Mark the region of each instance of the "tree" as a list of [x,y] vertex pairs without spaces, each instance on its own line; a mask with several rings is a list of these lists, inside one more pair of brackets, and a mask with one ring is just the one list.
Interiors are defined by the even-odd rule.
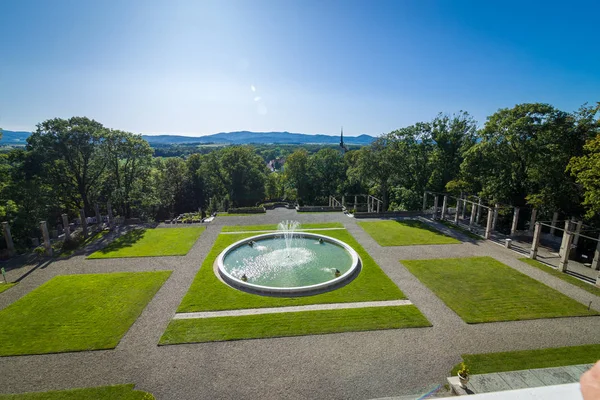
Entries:
[[332,148],[323,148],[313,155],[309,157],[308,164],[308,169],[311,173],[307,178],[310,183],[314,197],[318,198],[322,201],[332,195],[338,194],[346,175],[346,171],[343,157],[339,151]]
[[299,149],[287,157],[284,169],[285,175],[285,181],[288,188],[293,188],[296,190],[297,200],[302,201],[309,198],[309,174],[308,155],[307,151],[303,149]]
[[248,146],[229,146],[219,152],[219,174],[228,196],[235,207],[246,206],[253,205],[263,199],[265,194],[266,166],[261,157],[254,153],[253,149]]

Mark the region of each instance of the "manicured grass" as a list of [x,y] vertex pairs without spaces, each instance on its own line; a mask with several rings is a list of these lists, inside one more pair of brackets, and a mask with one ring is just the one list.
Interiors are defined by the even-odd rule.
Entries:
[[413,274],[439,297],[467,323],[474,323],[574,316],[599,315],[593,310],[588,311],[586,306],[490,257],[465,258],[420,260],[401,261],[408,269]]
[[362,227],[379,245],[384,246],[430,245],[435,244],[455,244],[461,242],[456,239],[443,234],[429,225],[417,220],[407,220],[403,221],[389,221],[367,222],[358,222],[358,225]]
[[160,344],[168,344],[235,340],[334,333],[341,332],[421,327],[432,326],[429,322],[414,305],[402,306],[380,307],[295,312],[228,317],[172,320],[161,339]]
[[94,233],[82,242],[78,247],[78,248],[70,250],[66,250],[60,253],[60,257],[68,257],[75,253],[77,251],[98,240],[99,240],[109,233],[111,232],[107,230],[103,230],[98,232]]
[[356,250],[363,262],[361,273],[353,281],[343,287],[333,291],[312,296],[300,297],[271,297],[252,294],[233,289],[219,280],[215,275],[213,268],[213,264],[218,255],[228,246],[236,241],[255,235],[251,233],[219,235],[212,249],[204,261],[191,286],[179,307],[177,312],[190,312],[235,309],[289,306],[315,304],[404,299],[404,295],[367,253],[345,229],[327,231],[325,235],[344,241]]
[[219,213],[218,212],[217,217],[231,217],[252,216],[263,216],[266,214],[264,213]]
[[[268,224],[266,225],[247,225],[225,226],[222,228],[222,232],[243,232],[248,231],[277,230],[277,224]],[[343,224],[338,222],[334,223],[311,223],[301,224],[298,229],[307,229],[330,228],[344,228]]]
[[0,293],[1,293],[9,289],[17,284],[18,283],[0,283]]
[[437,221],[449,228],[457,231],[463,234],[472,239],[477,240],[483,240],[484,238],[460,226],[454,224],[448,221],[443,220]]
[[185,228],[166,228],[144,229],[135,229],[120,237],[112,242],[104,248],[90,255],[88,259],[118,258],[133,257],[176,256],[187,254],[206,227],[187,227]]
[[[567,347],[538,349],[534,350],[505,352],[481,354],[462,354],[463,361],[469,366],[471,374],[480,374],[540,368],[546,368],[573,365],[594,363],[600,359],[600,345],[596,344],[588,345]],[[456,375],[458,370],[458,365],[452,369],[452,375]]]
[[600,288],[589,283],[583,281],[567,274],[561,272],[549,266],[538,261],[527,258],[519,258],[519,260],[550,274],[560,279],[579,287],[584,290],[595,295],[600,296]]
[[37,392],[33,392],[20,394],[0,395],[0,400],[85,400],[89,399],[98,400],[152,400],[156,398],[149,393],[141,391],[134,390],[134,384],[119,385],[100,387],[75,389],[59,391]]
[[52,279],[6,308],[0,311],[0,356],[108,349],[116,347],[122,337],[139,316],[148,303],[170,275],[171,271],[159,271],[155,272],[90,274],[59,276]]

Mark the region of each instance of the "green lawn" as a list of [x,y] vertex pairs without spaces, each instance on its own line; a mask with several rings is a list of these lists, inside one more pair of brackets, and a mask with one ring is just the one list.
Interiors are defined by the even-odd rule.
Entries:
[[172,320],[161,339],[160,344],[169,344],[203,342],[294,336],[343,332],[420,327],[432,326],[429,322],[414,305],[404,306],[378,307],[330,310],[296,312],[228,317]]
[[100,387],[75,389],[59,391],[37,392],[33,392],[20,394],[0,395],[0,400],[86,400],[90,399],[97,400],[152,400],[156,398],[149,393],[141,391],[134,390],[134,384],[119,385]]
[[380,268],[370,256],[345,229],[327,231],[325,235],[344,241],[356,250],[362,260],[363,265],[360,274],[351,282],[342,288],[329,292],[312,296],[298,297],[271,297],[252,294],[231,288],[219,280],[215,275],[213,268],[213,264],[218,255],[229,245],[239,240],[255,235],[251,233],[219,235],[212,249],[204,261],[191,286],[178,308],[178,312],[190,312],[235,309],[268,307],[291,306],[313,304],[385,300],[405,299],[404,295],[399,289]]
[[55,277],[17,301],[0,311],[0,356],[34,354],[105,349],[110,349],[115,347],[171,273],[170,271],[94,274],[69,275]]
[[367,222],[358,222],[358,225],[362,227],[380,246],[386,246],[430,245],[435,244],[455,244],[461,241],[443,234],[427,224],[416,220],[406,220],[404,221],[389,221]]
[[600,296],[600,288],[596,286],[589,283],[583,281],[565,273],[563,273],[549,266],[538,261],[527,258],[519,258],[519,260],[524,262],[530,265],[559,278],[567,282],[579,287],[584,290],[595,295]]
[[230,217],[251,216],[263,216],[266,214],[264,213],[219,213],[218,212],[217,217]]
[[1,293],[9,289],[17,284],[18,283],[0,283],[0,293]]
[[111,232],[107,230],[101,230],[103,231],[96,232],[91,235],[86,239],[75,249],[62,251],[60,254],[60,257],[68,257],[75,253],[77,251],[98,240],[99,240],[109,233]]
[[[589,364],[594,363],[600,359],[600,344],[567,347],[538,349],[534,350],[505,352],[481,354],[462,354],[463,361],[469,366],[471,374],[480,374],[538,368],[544,368],[583,364]],[[452,375],[456,375],[458,370],[458,365],[452,369]]]
[[456,225],[448,221],[442,220],[437,221],[449,228],[457,231],[467,236],[472,239],[477,240],[483,240],[484,238],[466,229],[461,226]]
[[120,237],[109,244],[104,248],[97,251],[87,258],[92,259],[138,257],[169,256],[179,256],[187,254],[206,227],[187,227],[185,228],[166,228],[144,229],[135,229]]
[[420,260],[401,261],[409,270],[414,275],[440,298],[467,323],[474,323],[574,316],[599,315],[593,310],[588,311],[586,306],[490,257],[465,258]]
[[[225,226],[222,228],[222,232],[235,232],[256,231],[260,231],[277,230],[277,224],[269,224],[265,225],[247,225]],[[343,223],[313,223],[301,224],[298,229],[307,229],[330,228],[344,228]]]

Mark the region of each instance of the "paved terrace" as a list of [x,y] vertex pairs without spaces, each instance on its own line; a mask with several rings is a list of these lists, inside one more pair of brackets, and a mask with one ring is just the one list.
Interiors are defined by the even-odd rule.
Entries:
[[[459,234],[453,235],[465,241],[461,244],[399,247],[381,247],[350,218],[341,213],[298,214],[293,210],[277,209],[260,216],[244,217],[221,217],[214,220],[185,257],[170,257],[85,260],[83,255],[38,265],[31,265],[8,271],[8,280],[15,280],[35,269],[16,286],[0,295],[0,307],[5,307],[56,275],[125,271],[174,270],[172,274],[115,350],[11,357],[1,357],[3,380],[0,393],[50,390],[134,382],[138,389],[151,392],[159,399],[371,399],[420,393],[435,384],[443,384],[452,366],[460,361],[460,354],[531,349],[597,343],[597,333],[600,328],[600,317],[552,319],[467,325],[401,265],[397,260],[478,256],[491,256],[508,265],[587,305],[591,300],[593,308],[600,310],[600,298],[517,260],[519,254],[488,242],[475,242]],[[430,328],[407,329],[212,343],[163,346],[157,344],[223,225],[242,225],[275,223],[291,218],[302,222],[341,222],[434,326]],[[440,230],[450,232],[445,227],[435,223]]]

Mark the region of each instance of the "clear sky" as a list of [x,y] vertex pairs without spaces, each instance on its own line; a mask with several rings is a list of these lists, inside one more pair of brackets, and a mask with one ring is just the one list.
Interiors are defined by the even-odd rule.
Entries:
[[38,122],[54,117],[89,116],[108,127],[140,133],[166,133],[198,135],[240,130],[338,134],[341,124],[348,135],[368,134],[377,135],[423,120],[430,120],[439,112],[469,111],[482,124],[487,116],[499,109],[526,102],[546,102],[572,112],[584,103],[600,101],[600,47],[598,28],[600,1],[523,1],[329,0],[216,0],[165,1],[143,0],[51,0],[0,0],[0,127],[10,130],[32,130]]

